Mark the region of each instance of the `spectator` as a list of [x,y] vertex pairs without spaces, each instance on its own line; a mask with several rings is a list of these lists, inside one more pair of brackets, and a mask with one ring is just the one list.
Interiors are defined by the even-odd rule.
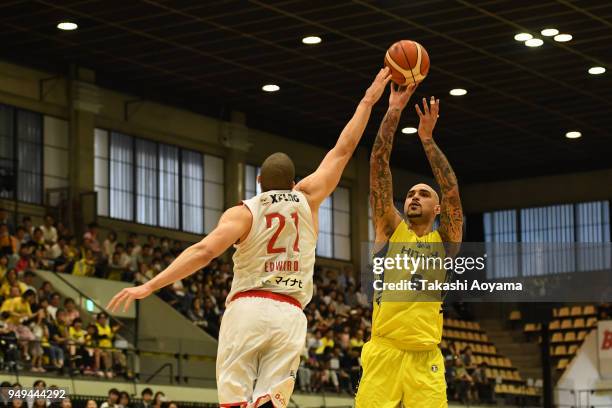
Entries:
[[90,223],[87,227],[87,232],[84,234],[83,239],[84,241],[88,241],[88,245],[91,250],[96,254],[100,254],[101,250],[100,244],[98,240],[98,225],[95,223]]
[[25,284],[26,290],[31,290],[35,292],[36,292],[36,288],[34,286],[34,278],[36,275],[35,273],[29,270],[26,270],[24,274],[23,281],[24,286]]
[[27,234],[26,230],[23,226],[19,226],[16,231],[15,234],[16,243],[17,247],[15,252],[18,253],[23,245],[25,245],[29,242],[30,238]]
[[124,274],[126,273],[126,269],[125,265],[121,261],[121,254],[117,251],[113,253],[108,265],[107,275],[107,279],[112,280],[119,281],[123,280]]
[[31,246],[34,250],[35,251],[41,249],[44,251],[47,249],[47,245],[46,245],[42,229],[40,228],[35,228],[30,242],[29,241],[29,246]]
[[85,408],[98,408],[98,405],[96,401],[91,399],[87,401],[86,406]]
[[141,245],[139,243],[138,235],[134,233],[130,233],[128,237],[128,246],[130,243],[133,247],[133,251],[134,255],[138,257],[141,253],[142,249]]
[[475,385],[475,399],[481,403],[492,404],[494,403],[494,393],[495,379],[489,379],[486,374],[488,366],[486,362],[482,362],[474,371],[472,375],[473,380]]
[[153,391],[149,388],[145,388],[141,393],[142,402],[138,403],[135,408],[152,408],[153,395]]
[[165,394],[163,392],[159,391],[155,393],[153,400],[153,408],[161,408],[162,404],[165,402],[166,402]]
[[103,243],[103,257],[106,259],[110,260],[115,252],[116,247],[117,243],[117,236],[115,232],[114,231],[110,231],[107,236]]
[[56,314],[61,304],[61,296],[58,292],[54,292],[50,297],[49,300],[49,304],[47,307],[47,313],[49,317],[53,320],[56,320]]
[[49,351],[51,363],[56,370],[63,370],[65,353],[63,352],[69,343],[68,325],[66,323],[66,312],[62,309],[58,309],[56,313],[56,319],[48,324],[49,330]]
[[207,329],[208,323],[205,318],[205,314],[202,308],[202,299],[198,297],[193,299],[191,307],[187,313],[187,317],[196,325],[203,329]]
[[19,286],[12,286],[10,289],[10,297],[3,302],[0,308],[0,312],[8,312],[9,316],[9,322],[15,325],[18,325],[28,320],[32,315],[30,304],[31,304],[32,298],[35,298],[35,291],[27,290],[21,294]]
[[12,255],[17,253],[17,239],[10,234],[8,224],[0,224],[0,255]]
[[106,313],[102,312],[98,313],[95,325],[97,330],[97,345],[101,350],[100,355],[104,363],[107,378],[113,378],[113,364],[120,370],[124,370],[126,365],[125,361],[125,357],[119,350],[113,349],[113,342],[115,335],[119,328],[119,325],[110,326]]
[[131,408],[130,395],[125,391],[120,392],[120,393],[118,406],[121,408]]
[[95,274],[95,265],[96,263],[93,251],[90,249],[85,249],[85,257],[75,263],[73,269],[72,274],[76,276],[93,277]]
[[[82,326],[82,320],[77,316],[72,322],[68,330],[68,353],[69,351],[71,369],[73,373],[80,372],[77,368],[77,360],[87,360],[87,352],[85,349],[87,333]],[[83,361],[84,365],[90,361]]]
[[11,217],[9,216],[8,212],[4,209],[0,208],[0,224],[4,224],[8,226],[9,231],[12,235],[15,231],[14,224]]
[[60,408],[72,408],[72,403],[70,398],[66,396],[66,397],[61,400],[60,404]]
[[29,347],[30,354],[32,359],[31,364],[31,371],[36,372],[46,372],[42,365],[43,355],[43,345],[46,344],[49,337],[48,327],[45,321],[46,317],[46,313],[44,309],[40,309],[36,315],[34,321],[30,323],[30,329],[34,337],[33,341],[30,342]]
[[100,408],[119,408],[118,406],[118,402],[120,394],[118,390],[115,388],[113,388],[109,390],[107,400],[100,405]]
[[25,215],[22,219],[22,225],[25,230],[25,239],[29,241],[30,240],[32,239],[34,228],[31,218],[32,217],[26,216]]
[[4,255],[0,255],[0,281],[1,283],[4,279],[8,270],[9,259],[8,256]]
[[61,253],[56,257],[54,259],[54,267],[57,272],[72,273],[74,264],[77,259],[77,251],[71,246],[66,243],[66,239],[63,237],[58,240],[58,242],[56,245],[57,249],[61,249]]
[[55,244],[58,239],[58,234],[57,230],[54,225],[54,220],[52,216],[48,215],[44,217],[44,224],[40,228],[42,232],[44,241],[45,244],[51,246]]
[[[11,386],[11,384],[7,381],[3,381],[0,385],[0,408],[8,408],[10,405],[8,390]],[[0,210],[0,217],[1,215],[1,211],[3,210]]]
[[467,404],[472,402],[472,392],[473,380],[466,370],[462,358],[454,359],[455,363],[454,378],[455,391],[456,393],[454,398],[460,400],[463,404]]
[[66,324],[71,325],[76,318],[80,318],[80,313],[76,307],[76,304],[73,298],[66,298],[64,301],[63,305],[64,309],[66,312]]

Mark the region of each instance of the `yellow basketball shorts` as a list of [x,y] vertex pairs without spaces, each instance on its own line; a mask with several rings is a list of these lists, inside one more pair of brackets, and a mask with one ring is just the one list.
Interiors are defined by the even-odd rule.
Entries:
[[385,344],[369,341],[364,345],[361,358],[363,371],[356,398],[356,408],[429,408],[438,408],[447,407],[444,359],[439,348],[426,351],[404,351]]

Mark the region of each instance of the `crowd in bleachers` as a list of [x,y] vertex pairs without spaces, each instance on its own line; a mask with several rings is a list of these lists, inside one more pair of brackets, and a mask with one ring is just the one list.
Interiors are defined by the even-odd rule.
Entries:
[[[62,225],[48,216],[40,227],[35,227],[27,216],[17,227],[3,221],[5,214],[0,210],[0,298],[3,315],[0,324],[4,365],[23,364],[33,371],[56,370],[110,377],[119,374],[129,375],[124,355],[112,346],[118,327],[110,325],[104,313],[97,321],[85,324],[76,307],[72,299],[62,299],[46,281],[38,289],[33,286],[34,268],[141,284],[168,266],[184,248],[184,243],[150,235],[142,244],[137,234],[128,234],[126,242],[120,242],[113,231],[101,236],[97,224],[90,224],[83,235],[76,237]],[[362,346],[370,337],[372,308],[367,296],[361,291],[349,265],[341,270],[316,266],[313,299],[304,311],[308,321],[307,340],[298,371],[296,388],[305,392],[319,392],[326,391],[354,393],[360,377],[360,357]],[[468,402],[485,402],[493,400],[497,379],[513,381],[518,373],[494,358],[496,351],[482,331],[447,324],[442,346],[446,359],[446,372],[450,399]],[[232,279],[231,264],[215,259],[208,266],[189,277],[160,290],[157,295],[211,335],[217,337]],[[466,310],[459,310],[460,304],[453,313],[469,326]]]
[[[113,347],[113,341],[119,326],[109,324],[109,317],[104,313],[82,316],[73,298],[62,299],[49,282],[43,282],[37,289],[34,285],[34,269],[44,269],[76,273],[87,270],[89,266],[87,259],[88,252],[96,245],[90,234],[95,234],[95,226],[91,226],[84,240],[79,245],[61,224],[55,224],[52,217],[47,216],[43,225],[34,228],[29,217],[24,217],[21,224],[16,227],[6,221],[5,213],[0,210],[0,365],[6,369],[27,368],[33,372],[58,371],[112,377],[118,374],[127,375],[125,356]],[[77,257],[79,253],[86,254],[81,258]]]
[[15,398],[15,393],[9,393],[10,389],[26,391],[26,395],[29,391],[58,389],[58,387],[52,384],[47,386],[46,382],[41,379],[35,381],[31,386],[18,383],[11,383],[7,381],[0,382],[0,408],[71,408],[74,406],[78,408],[178,408],[178,403],[167,399],[163,391],[158,391],[154,394],[152,388],[146,388],[142,390],[139,398],[135,395],[131,395],[126,391],[121,391],[115,388],[111,388],[108,392],[106,399],[98,398],[93,399],[65,394],[57,394],[62,396],[61,398],[51,399]]

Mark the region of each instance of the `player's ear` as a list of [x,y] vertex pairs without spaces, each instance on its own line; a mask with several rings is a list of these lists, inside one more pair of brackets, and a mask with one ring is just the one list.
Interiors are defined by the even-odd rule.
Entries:
[[438,203],[436,206],[435,204],[434,211],[435,215],[439,215],[441,211],[441,207]]
[[292,184],[292,189],[294,189],[296,185],[295,181],[293,181]]

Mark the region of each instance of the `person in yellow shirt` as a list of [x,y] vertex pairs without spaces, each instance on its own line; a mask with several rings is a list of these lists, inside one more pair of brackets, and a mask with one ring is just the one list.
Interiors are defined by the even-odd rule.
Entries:
[[75,263],[73,269],[72,274],[76,276],[84,276],[91,277],[95,275],[95,260],[92,249],[86,249],[84,257]]
[[102,312],[97,315],[97,317],[95,325],[97,330],[96,334],[98,347],[101,349],[96,366],[100,367],[99,361],[100,357],[104,363],[107,378],[112,378],[113,374],[112,370],[114,361],[115,365],[123,369],[126,365],[125,356],[118,350],[113,348],[113,341],[115,337],[115,333],[119,330],[120,326],[118,325],[111,326],[108,322],[108,317],[106,313]]
[[71,365],[71,369],[74,373],[78,372],[76,365],[76,357],[78,356],[82,359],[84,358],[86,353],[84,348],[86,344],[87,338],[87,332],[82,326],[82,322],[81,318],[77,317],[72,322],[68,330],[68,349],[70,357]]
[[20,295],[24,293],[27,289],[27,285],[17,279],[17,273],[13,268],[6,273],[4,282],[0,286],[0,296],[4,298],[10,297],[11,291],[13,287],[17,287],[19,289]]
[[8,321],[14,325],[18,325],[32,316],[32,313],[30,305],[34,297],[35,299],[35,292],[31,290],[27,290],[22,295],[19,288],[16,286],[12,286],[10,292],[10,297],[5,300],[0,308],[0,312],[8,312],[10,316]]
[[[407,281],[419,286],[423,280],[444,282],[448,279],[443,266],[410,269],[398,266],[389,267],[385,267],[377,279],[379,284],[375,289],[372,319],[372,338],[363,346],[362,363],[363,372],[356,398],[356,408],[395,408],[399,406],[406,408],[438,408],[447,407],[444,361],[439,346],[442,334],[442,294],[438,291],[413,290],[401,291],[380,284]],[[389,160],[394,136],[401,114],[416,86],[396,89],[392,84],[388,110],[383,120],[374,143],[370,161],[370,198],[376,237],[375,244],[376,257],[385,260],[406,254],[411,259],[440,259],[456,256],[462,237],[463,218],[457,180],[449,162],[433,140],[433,130],[439,114],[439,101],[432,97],[428,103],[423,98],[423,112],[417,104],[416,109],[420,119],[418,134],[442,194],[441,202],[434,188],[424,183],[415,185],[408,191],[402,215],[395,209]],[[441,224],[437,230],[432,230],[437,215]]]
[[319,355],[325,353],[326,349],[329,348],[330,350],[334,348],[335,343],[333,339],[333,332],[332,330],[328,330],[325,335],[321,338],[321,343],[319,347],[315,350],[315,353]]

